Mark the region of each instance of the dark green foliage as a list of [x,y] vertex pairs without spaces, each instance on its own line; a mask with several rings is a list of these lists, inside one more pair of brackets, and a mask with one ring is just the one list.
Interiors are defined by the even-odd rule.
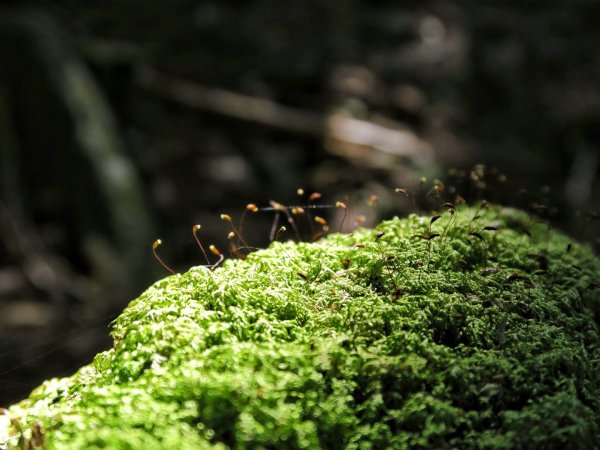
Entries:
[[[29,426],[39,419],[45,427],[47,448],[181,449],[186,448],[328,448],[592,449],[600,439],[600,337],[598,325],[600,261],[587,249],[540,224],[529,226],[530,237],[518,230],[531,221],[518,211],[489,207],[479,211],[480,218],[473,220],[474,209],[457,210],[454,221],[448,212],[432,224],[430,218],[413,216],[384,222],[375,230],[358,230],[349,235],[333,235],[317,244],[274,243],[270,248],[250,255],[246,261],[232,260],[213,272],[201,267],[161,280],[131,304],[113,325],[114,348],[97,356],[93,363],[67,379],[49,381],[9,412]],[[439,233],[433,240],[413,237]]]

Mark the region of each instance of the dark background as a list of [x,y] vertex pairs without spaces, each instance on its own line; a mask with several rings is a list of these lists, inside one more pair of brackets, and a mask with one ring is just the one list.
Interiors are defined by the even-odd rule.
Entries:
[[[351,208],[343,229],[349,230],[360,213],[370,225],[380,218],[433,209],[461,194],[469,201],[482,198],[533,210],[554,225],[597,247],[600,92],[599,10],[597,1],[534,2],[530,1],[296,1],[71,1],[4,2],[0,16],[0,407],[24,397],[46,377],[71,374],[100,350],[110,348],[109,323],[145,286],[167,274],[152,257],[151,244],[157,236],[164,240],[159,253],[177,272],[204,261],[193,240],[191,226],[202,223],[202,239],[226,251],[229,226],[218,215],[230,213],[237,224],[246,203],[307,203],[295,190],[323,193],[317,203],[330,204],[343,199]],[[250,246],[267,246],[273,215],[265,211],[247,216],[243,233]],[[339,227],[341,209],[320,211]],[[444,183],[444,193],[432,191],[435,178]],[[311,229],[304,221],[300,232],[310,239]],[[394,186],[409,190],[409,198],[394,192]]]

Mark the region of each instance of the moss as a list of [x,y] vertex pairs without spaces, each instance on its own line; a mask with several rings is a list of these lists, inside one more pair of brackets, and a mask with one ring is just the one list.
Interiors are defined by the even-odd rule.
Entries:
[[[333,235],[317,243],[275,243],[243,260],[230,260],[213,272],[201,266],[160,281],[131,303],[113,325],[114,346],[69,378],[49,380],[33,392],[29,398],[10,408],[10,417],[20,420],[25,440],[38,420],[43,425],[47,449],[328,448],[485,448],[594,448],[600,440],[600,369],[599,296],[600,262],[591,252],[521,212],[497,207],[465,208],[436,220],[414,216],[382,222],[376,230],[358,230],[348,235]],[[18,428],[4,421],[4,433],[18,434]]]

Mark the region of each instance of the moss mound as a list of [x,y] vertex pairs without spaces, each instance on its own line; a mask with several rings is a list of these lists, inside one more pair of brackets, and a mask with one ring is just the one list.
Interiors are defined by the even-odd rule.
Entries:
[[201,266],[160,281],[131,303],[113,325],[114,346],[69,378],[49,380],[6,414],[0,434],[12,434],[11,447],[41,444],[48,449],[359,448],[487,448],[595,448],[600,440],[600,286],[600,262],[591,252],[521,212],[495,207],[465,208],[438,218],[412,216],[383,222],[374,230],[358,230],[349,235],[333,235],[318,243],[277,243],[242,260],[230,260],[213,272]]

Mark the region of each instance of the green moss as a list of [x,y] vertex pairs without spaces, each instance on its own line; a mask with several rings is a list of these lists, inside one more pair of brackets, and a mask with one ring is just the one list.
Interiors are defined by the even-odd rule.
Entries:
[[[465,208],[431,223],[431,218],[414,216],[382,222],[376,230],[358,230],[348,235],[333,235],[319,243],[276,243],[241,260],[230,260],[213,272],[201,266],[158,282],[130,304],[113,325],[114,346],[70,378],[49,380],[9,411],[12,418],[19,418],[26,438],[38,419],[45,429],[45,446],[50,449],[352,448],[486,448],[593,448],[600,439],[600,286],[600,261],[588,250],[520,212],[492,207],[480,210]],[[3,433],[19,433],[5,421]]]

